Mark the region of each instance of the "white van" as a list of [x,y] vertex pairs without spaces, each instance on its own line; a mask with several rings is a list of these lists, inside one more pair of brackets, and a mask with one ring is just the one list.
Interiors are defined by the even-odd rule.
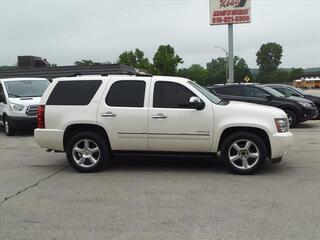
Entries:
[[19,130],[32,129],[37,128],[37,109],[42,95],[49,85],[50,83],[47,79],[43,78],[11,78],[9,79],[0,79],[0,125],[4,125],[5,133],[8,136],[14,135],[15,131]]

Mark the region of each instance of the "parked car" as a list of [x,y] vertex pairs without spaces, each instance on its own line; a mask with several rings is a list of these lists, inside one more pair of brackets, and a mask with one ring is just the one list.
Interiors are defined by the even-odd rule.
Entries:
[[303,98],[291,97],[286,97],[279,92],[269,87],[263,85],[255,84],[233,84],[229,85],[221,85],[207,88],[212,92],[216,94],[220,97],[225,100],[229,100],[249,102],[254,103],[276,107],[281,109],[285,111],[288,117],[289,121],[290,127],[295,127],[298,123],[306,121],[312,119],[318,115],[317,109],[314,103],[308,100]]
[[43,78],[14,78],[10,79],[0,79],[0,124],[4,125],[5,134],[8,136],[14,135],[17,130],[33,129],[37,127],[37,110],[41,97],[43,93],[50,84],[48,80]]
[[111,155],[124,154],[146,154],[171,155],[175,154],[212,155],[220,151],[223,162],[234,172],[240,174],[253,174],[261,167],[268,157],[273,162],[279,162],[290,146],[293,136],[289,130],[287,115],[280,109],[253,104],[236,102],[227,102],[222,100],[194,82],[187,79],[175,77],[114,75],[108,76],[86,76],[70,77],[54,79],[42,97],[38,111],[38,127],[35,131],[35,138],[40,146],[49,150],[61,151],[65,152],[70,165],[80,172],[94,172],[104,167],[109,161]]
[[316,106],[318,111],[318,115],[316,118],[316,119],[320,119],[320,96],[316,96],[314,95],[308,94],[304,91],[300,89],[293,86],[278,84],[266,84],[266,86],[268,86],[281,93],[286,96],[291,96],[304,98],[309,100],[313,102]]

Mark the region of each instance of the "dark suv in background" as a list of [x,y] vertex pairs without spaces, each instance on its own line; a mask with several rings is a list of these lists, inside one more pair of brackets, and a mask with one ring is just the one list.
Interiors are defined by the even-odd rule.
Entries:
[[275,90],[267,86],[255,84],[228,84],[226,85],[216,85],[208,88],[208,90],[217,95],[224,100],[240,101],[266,105],[272,106],[280,108],[285,111],[289,119],[290,127],[295,127],[298,123],[313,119],[317,117],[318,113],[317,109],[314,103],[308,100],[303,98],[293,97],[287,97]]
[[292,86],[279,84],[266,84],[266,86],[268,86],[281,93],[286,96],[292,96],[299,97],[307,99],[311,101],[316,105],[318,112],[317,120],[318,119],[320,119],[320,96],[316,96],[314,95],[308,94],[302,90]]

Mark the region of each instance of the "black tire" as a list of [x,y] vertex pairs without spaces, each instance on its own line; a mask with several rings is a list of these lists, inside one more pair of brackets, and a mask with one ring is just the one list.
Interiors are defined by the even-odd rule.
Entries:
[[[228,167],[230,171],[236,174],[243,175],[249,175],[254,174],[262,167],[265,162],[267,158],[267,149],[262,139],[256,135],[252,133],[246,132],[239,132],[232,134],[225,139],[221,147],[221,157],[224,164]],[[247,159],[245,160],[248,165],[251,164],[253,166],[244,169],[244,162],[241,158],[237,160],[232,163],[232,162],[229,156],[229,152],[235,151],[232,146],[235,142],[241,148],[241,153],[240,156]],[[248,157],[246,154],[242,152],[246,150],[239,144],[246,143],[245,141],[250,142],[250,146],[248,152],[248,154],[251,150],[253,154],[258,154],[259,156],[255,158]],[[257,148],[257,151],[253,151],[253,150]],[[240,165],[237,167],[234,165]]]
[[[107,139],[103,137],[95,132],[87,131],[76,134],[71,138],[67,144],[66,154],[69,163],[73,168],[79,172],[89,173],[96,172],[105,168],[110,159],[110,151],[107,143]],[[80,146],[81,153],[74,150],[75,146]],[[87,156],[91,156],[98,161],[96,163],[92,163],[91,158]],[[95,153],[89,152],[97,148],[99,149],[99,153],[95,152]],[[89,141],[88,148],[84,145],[87,140]],[[82,160],[80,159],[85,159],[83,163],[84,164],[80,164]],[[91,149],[90,151],[85,150],[87,149]],[[76,159],[80,160],[78,163]]]
[[13,136],[15,132],[14,128],[12,126],[9,121],[8,121],[6,117],[4,117],[3,121],[4,127],[4,131],[7,136]]
[[285,111],[287,115],[289,120],[290,128],[292,128],[296,127],[296,126],[298,123],[298,119],[296,114],[291,110],[286,109],[283,111]]

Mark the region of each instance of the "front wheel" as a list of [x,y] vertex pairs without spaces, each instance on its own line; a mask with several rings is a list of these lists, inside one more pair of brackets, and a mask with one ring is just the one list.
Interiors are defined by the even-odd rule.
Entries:
[[296,114],[293,111],[289,110],[285,110],[285,112],[287,115],[290,128],[294,128],[297,125],[298,121]]
[[104,168],[109,160],[110,156],[110,152],[107,146],[106,140],[98,134],[94,132],[85,132],[77,134],[73,136],[67,145],[66,153],[69,162],[72,167],[76,170],[80,172],[86,172],[86,173],[99,171]]
[[260,137],[254,134],[245,132],[240,132],[231,135],[226,139],[222,145],[221,150],[221,155],[222,159],[225,164],[232,172],[236,174],[247,175],[256,173],[260,169],[264,163],[267,157],[267,152],[265,144]]
[[4,118],[3,122],[4,124],[4,130],[6,135],[9,136],[13,136],[14,134],[14,130],[12,126],[7,119],[8,118]]

